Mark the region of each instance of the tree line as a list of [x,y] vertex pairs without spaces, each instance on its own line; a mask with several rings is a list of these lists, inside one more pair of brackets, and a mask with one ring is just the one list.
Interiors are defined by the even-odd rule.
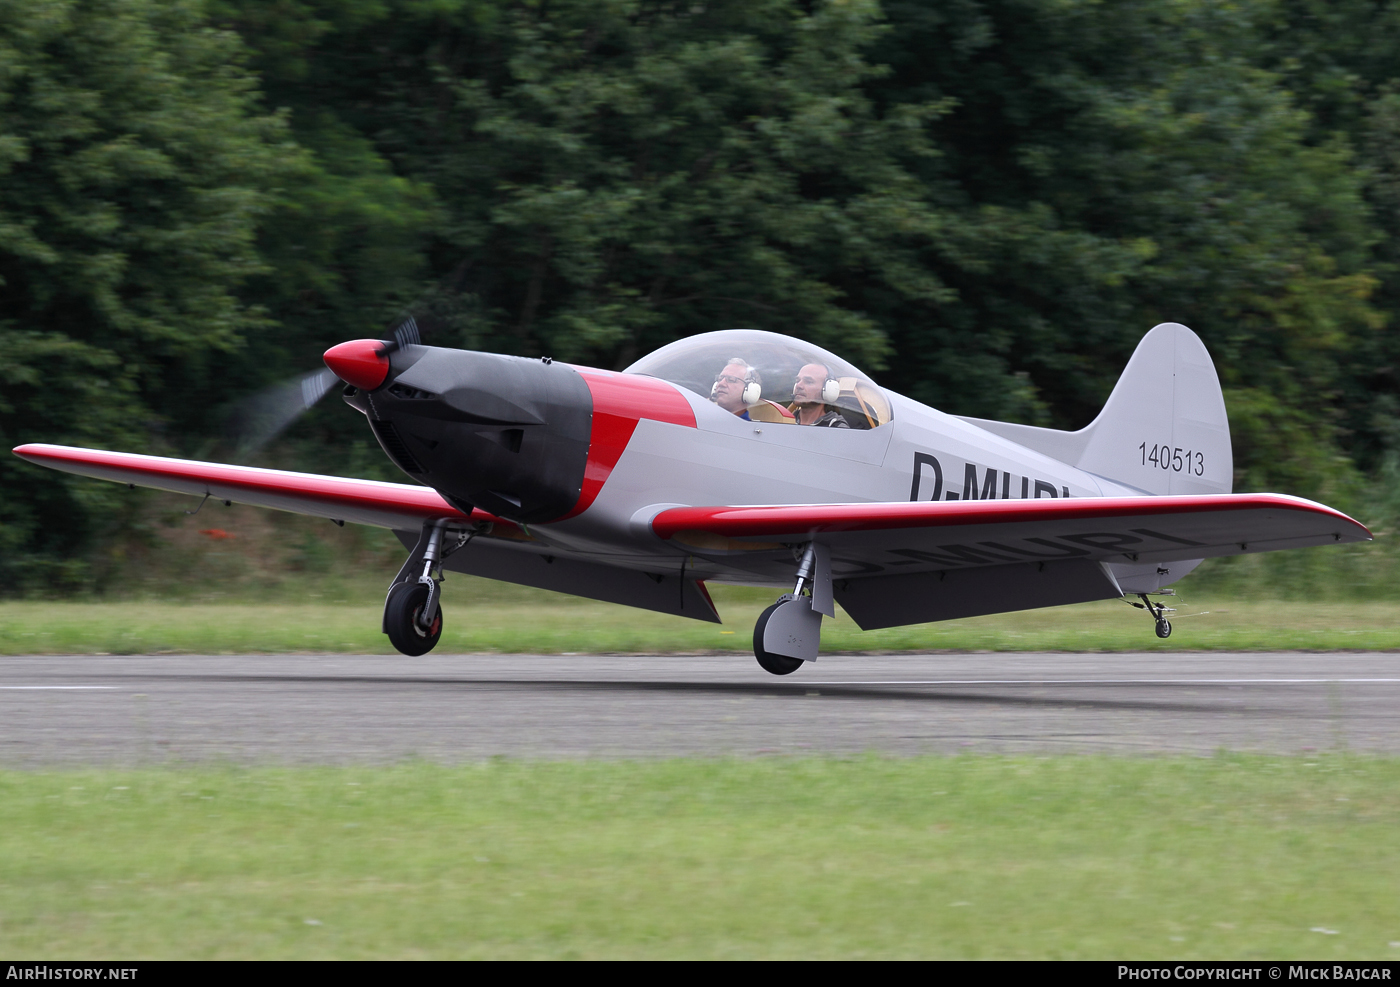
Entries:
[[[192,456],[231,455],[226,421],[241,399],[317,362],[329,344],[385,331],[411,313],[429,342],[618,367],[677,337],[720,328],[755,327],[812,339],[869,370],[881,383],[949,412],[1076,429],[1093,418],[1142,333],[1162,320],[1189,324],[1211,348],[1227,394],[1240,488],[1338,498],[1392,461],[1400,444],[1397,320],[1400,292],[1400,1],[1248,0],[1239,3],[1064,0],[436,0],[0,0],[0,437]],[[138,522],[137,503],[113,486],[68,478],[0,456],[0,586],[88,586],[88,561],[105,534]],[[358,418],[327,401],[261,456],[297,468],[390,477]]]

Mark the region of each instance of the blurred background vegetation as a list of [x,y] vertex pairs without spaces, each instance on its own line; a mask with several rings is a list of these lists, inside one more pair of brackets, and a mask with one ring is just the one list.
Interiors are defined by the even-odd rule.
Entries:
[[[1129,0],[1108,4],[1086,0],[684,0],[0,0],[0,441],[68,443],[399,480],[356,415],[327,400],[270,446],[239,450],[227,426],[241,399],[317,365],[324,348],[416,316],[427,342],[621,367],[666,341],[711,329],[755,327],[812,339],[869,369],[881,383],[950,412],[1077,429],[1093,418],[1142,333],[1159,321],[1185,322],[1205,339],[1224,382],[1235,444],[1237,488],[1313,496],[1354,513],[1382,535],[1375,546],[1213,562],[1192,583],[1292,595],[1400,597],[1387,533],[1400,521],[1400,58],[1400,0]],[[372,563],[387,579],[401,550],[390,538],[287,517],[218,536],[219,516],[185,519],[170,499],[55,473],[0,456],[0,592],[13,595],[160,592],[210,579],[263,584]]]

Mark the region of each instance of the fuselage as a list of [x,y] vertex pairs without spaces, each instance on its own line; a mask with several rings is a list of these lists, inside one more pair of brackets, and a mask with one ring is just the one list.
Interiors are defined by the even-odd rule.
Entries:
[[[1102,497],[1141,492],[1090,474],[901,395],[884,390],[888,421],[868,428],[808,427],[778,414],[777,421],[748,420],[723,409],[693,388],[647,375],[432,347],[412,347],[394,355],[388,379],[372,392],[347,394],[347,402],[366,413],[389,457],[463,510],[474,506],[524,525],[524,539],[512,532],[513,549],[561,555],[640,570],[685,566],[694,578],[780,585],[791,579],[794,561],[787,546],[708,538],[659,539],[649,530],[652,517],[670,506],[749,505]],[[894,555],[888,561],[905,572],[929,567]],[[872,574],[879,564],[864,560],[858,574]],[[966,564],[995,564],[971,553]]]

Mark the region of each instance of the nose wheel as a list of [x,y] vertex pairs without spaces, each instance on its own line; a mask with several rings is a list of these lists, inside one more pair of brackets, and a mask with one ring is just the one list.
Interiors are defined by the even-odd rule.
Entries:
[[1155,630],[1157,637],[1163,639],[1167,638],[1171,635],[1172,627],[1171,623],[1165,618],[1157,618]]
[[423,625],[424,611],[430,600],[429,587],[421,583],[398,583],[392,587],[385,605],[384,629],[394,647],[407,656],[419,656],[432,650],[440,639],[443,623],[441,608],[436,606],[427,627]]
[[420,656],[432,650],[440,639],[443,623],[440,601],[440,585],[442,581],[442,562],[449,555],[466,545],[482,528],[460,531],[450,536],[445,533],[449,520],[443,519],[424,524],[418,543],[391,584],[385,601],[382,629],[399,652],[409,656]]

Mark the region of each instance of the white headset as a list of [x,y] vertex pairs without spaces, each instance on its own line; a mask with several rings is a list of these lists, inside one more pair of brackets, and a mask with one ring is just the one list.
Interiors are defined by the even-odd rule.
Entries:
[[835,404],[840,395],[841,388],[838,380],[834,378],[828,377],[823,384],[820,394],[822,403],[829,405]]
[[[756,381],[751,379],[752,368],[748,367],[745,372],[745,385],[742,395],[742,402],[749,407],[760,402],[762,391],[761,385]],[[717,379],[711,388],[710,400],[714,402],[719,381]]]

